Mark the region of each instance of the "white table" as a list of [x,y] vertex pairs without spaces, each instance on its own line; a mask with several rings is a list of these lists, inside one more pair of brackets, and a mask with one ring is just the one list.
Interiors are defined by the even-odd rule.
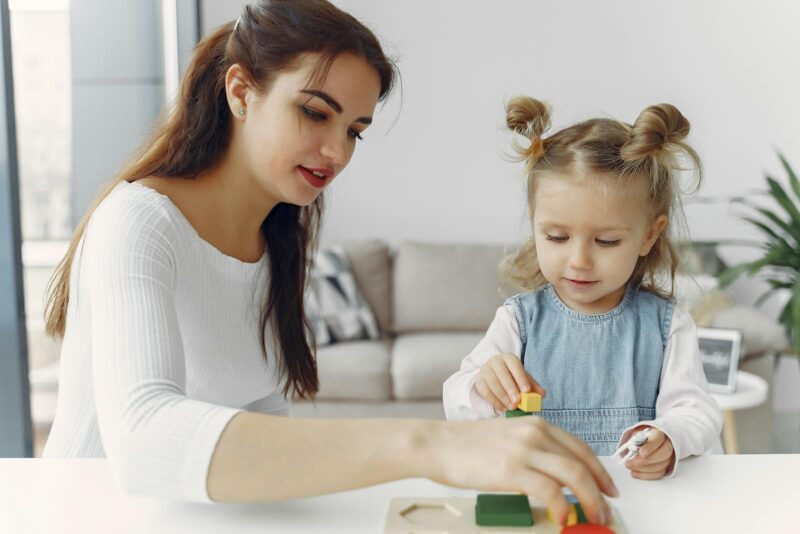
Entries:
[[[216,532],[297,534],[314,533],[380,534],[391,497],[472,496],[477,492],[453,489],[422,479],[411,479],[333,495],[282,502],[242,505],[184,503],[125,495],[114,485],[107,460],[0,459],[0,533],[40,533],[63,532],[98,533],[198,534]],[[626,470],[608,457],[601,458],[620,489],[622,496],[612,500],[629,532],[659,534],[725,532],[787,533],[800,531],[795,503],[800,502],[800,455],[715,455],[688,459],[681,462],[675,478],[656,481],[642,481],[631,478]]]
[[723,441],[726,453],[731,454],[738,454],[739,450],[737,437],[734,411],[758,406],[766,400],[768,395],[768,385],[766,381],[757,375],[743,371],[737,371],[736,388],[733,393],[711,393],[723,413],[724,420],[723,431]]

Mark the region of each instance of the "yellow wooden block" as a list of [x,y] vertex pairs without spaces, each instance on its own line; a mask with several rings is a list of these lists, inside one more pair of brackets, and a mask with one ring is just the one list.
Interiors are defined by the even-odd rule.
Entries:
[[530,393],[522,393],[521,400],[518,405],[518,408],[526,412],[534,412],[541,411],[541,402],[542,398],[540,394],[536,393],[528,392]]
[[[578,516],[576,508],[573,504],[570,504],[570,507],[567,519],[567,525],[565,526],[570,526],[578,524]],[[550,522],[558,524],[559,522],[552,513],[551,509],[547,508],[547,517]]]

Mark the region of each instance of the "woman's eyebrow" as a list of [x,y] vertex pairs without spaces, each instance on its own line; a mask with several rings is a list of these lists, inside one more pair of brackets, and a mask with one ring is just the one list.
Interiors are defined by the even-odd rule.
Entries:
[[[299,92],[320,98],[328,104],[332,109],[338,113],[342,113],[343,109],[339,103],[331,96],[324,91],[316,90],[308,90],[304,89]],[[353,122],[363,123],[361,124],[369,125],[373,122],[371,117],[359,117]]]

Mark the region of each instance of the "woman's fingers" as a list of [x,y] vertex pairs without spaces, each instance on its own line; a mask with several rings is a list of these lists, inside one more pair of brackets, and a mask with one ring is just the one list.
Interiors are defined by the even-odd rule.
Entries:
[[592,450],[586,443],[560,428],[553,426],[549,426],[549,432],[556,441],[587,466],[597,484],[605,494],[614,497],[619,496],[619,492],[613,482],[613,480]]
[[522,470],[520,473],[520,491],[526,495],[533,496],[544,502],[553,515],[561,524],[565,524],[569,511],[569,504],[561,489],[561,485],[552,478],[533,470]]
[[[558,484],[569,488],[578,499],[587,516],[591,522],[604,525],[609,523],[611,516],[610,510],[588,466],[577,458],[566,451],[562,454],[546,452],[540,452],[531,459],[531,466],[536,470],[556,480]],[[566,510],[563,515],[557,516],[563,525],[566,515]]]

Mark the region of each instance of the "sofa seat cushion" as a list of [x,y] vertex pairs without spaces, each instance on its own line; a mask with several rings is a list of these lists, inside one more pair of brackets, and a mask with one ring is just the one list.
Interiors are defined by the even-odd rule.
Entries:
[[339,343],[317,348],[317,362],[319,381],[319,390],[316,399],[348,399],[383,400],[391,398],[390,361],[391,340],[386,339],[378,340],[362,340]]
[[399,399],[420,399],[441,398],[443,383],[450,375],[459,369],[462,360],[478,343],[486,333],[485,332],[449,332],[439,333],[405,334],[397,337],[392,350],[391,367],[394,396]]

